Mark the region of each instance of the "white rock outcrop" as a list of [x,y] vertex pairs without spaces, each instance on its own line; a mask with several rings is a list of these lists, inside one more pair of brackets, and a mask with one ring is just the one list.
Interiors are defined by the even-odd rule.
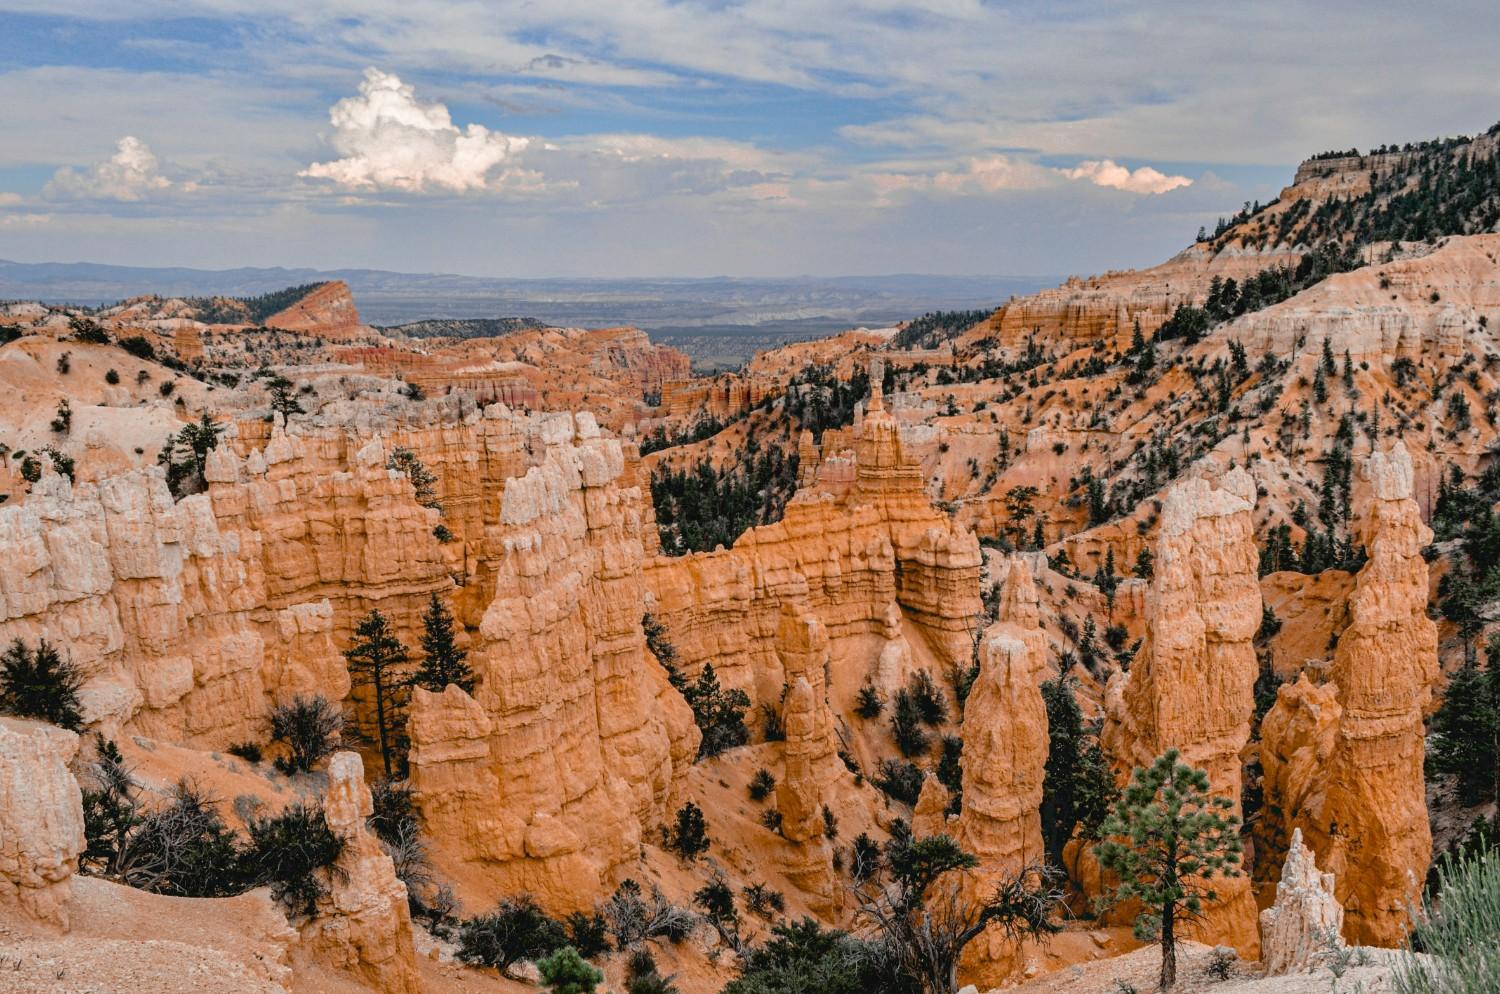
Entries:
[[14,905],[30,917],[65,931],[70,926],[68,908],[79,855],[85,846],[81,791],[67,764],[78,751],[78,737],[74,733],[41,723],[0,718],[0,903]]
[[1303,844],[1301,832],[1298,828],[1293,835],[1277,888],[1275,903],[1259,914],[1262,960],[1267,977],[1316,969],[1330,947],[1342,947],[1343,909],[1335,895],[1334,874],[1319,871],[1313,852]]

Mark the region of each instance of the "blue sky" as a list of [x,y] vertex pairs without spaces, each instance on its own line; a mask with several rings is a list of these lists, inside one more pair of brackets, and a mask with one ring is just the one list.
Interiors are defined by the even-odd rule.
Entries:
[[1263,0],[1257,4],[1182,3],[779,0],[562,0],[505,2],[382,0],[133,0],[0,2],[0,258],[145,264],[362,266],[489,275],[766,275],[904,272],[1024,274],[1082,272],[1155,262],[1188,243],[1197,226],[1278,191],[1299,159],[1315,151],[1480,131],[1500,119],[1500,77],[1489,70],[1500,34],[1491,4]]

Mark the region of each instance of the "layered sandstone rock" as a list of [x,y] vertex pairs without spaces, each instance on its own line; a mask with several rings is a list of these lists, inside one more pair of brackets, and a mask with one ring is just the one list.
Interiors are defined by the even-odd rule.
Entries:
[[955,828],[950,823],[949,810],[952,798],[946,787],[931,773],[924,778],[912,815],[911,824],[913,834],[918,838],[941,834],[953,834]]
[[1342,945],[1343,909],[1335,896],[1334,874],[1319,872],[1313,853],[1302,843],[1301,830],[1294,830],[1276,890],[1275,904],[1260,913],[1261,960],[1267,976],[1312,970],[1320,964],[1326,951],[1335,951]]
[[294,303],[263,321],[266,327],[329,338],[354,338],[364,331],[350,288],[341,279],[320,284]]
[[777,786],[777,804],[783,817],[782,833],[790,842],[801,843],[822,836],[821,808],[828,790],[844,769],[837,757],[832,714],[827,702],[828,637],[815,615],[788,602],[783,608],[775,643],[789,686],[782,709],[785,744],[783,748],[783,775]]
[[1039,687],[1041,664],[1025,643],[1005,635],[994,635],[985,642],[980,672],[966,701],[962,729],[962,810],[957,823],[957,838],[981,860],[980,875],[1000,875],[1018,869],[1028,861],[1042,858],[1040,807],[1048,744],[1046,709]]
[[[965,705],[963,722],[962,807],[954,831],[959,843],[981,860],[965,886],[971,900],[985,899],[1000,879],[1043,857],[1040,808],[1048,745],[1046,709],[1039,687],[1040,660],[1025,642],[1007,635],[993,635],[984,645],[981,667]],[[996,984],[1015,971],[1021,950],[995,927],[978,937],[963,953],[964,976],[979,983]]]
[[[1253,691],[1258,665],[1252,640],[1262,618],[1252,517],[1255,483],[1240,469],[1226,474],[1218,488],[1200,477],[1174,485],[1164,502],[1154,577],[1147,599],[1148,636],[1128,674],[1115,677],[1109,686],[1103,744],[1124,777],[1132,767],[1145,767],[1169,748],[1179,749],[1183,761],[1207,771],[1214,793],[1232,801],[1234,816],[1240,814],[1241,752],[1248,740],[1254,706]],[[1199,933],[1208,941],[1234,945],[1243,956],[1253,956],[1256,947],[1255,908],[1247,876],[1213,882],[1221,899],[1208,908]]]
[[41,637],[66,638],[74,661],[85,675],[85,719],[113,732],[123,728],[192,745],[220,748],[232,741],[262,738],[264,718],[273,704],[295,693],[319,692],[336,701],[348,694],[348,677],[338,650],[359,615],[379,604],[410,632],[426,593],[450,585],[440,546],[431,534],[433,512],[416,504],[405,478],[378,465],[355,464],[331,471],[307,450],[315,443],[279,432],[243,460],[226,444],[209,454],[208,491],[174,502],[159,469],[152,467],[73,486],[63,477],[47,473],[23,505],[0,508],[0,554],[13,566],[0,577],[0,637],[34,642]]
[[1340,636],[1326,687],[1316,689],[1304,680],[1280,693],[1264,727],[1262,749],[1268,813],[1279,815],[1284,829],[1298,829],[1320,863],[1337,878],[1337,895],[1346,912],[1345,935],[1354,942],[1378,945],[1397,945],[1406,931],[1409,906],[1430,862],[1432,845],[1423,784],[1424,714],[1438,673],[1436,628],[1427,615],[1428,573],[1421,551],[1433,538],[1412,495],[1412,464],[1404,447],[1398,444],[1391,451],[1372,453],[1361,472],[1369,493],[1358,532],[1370,558],[1358,574],[1349,605],[1350,623]]
[[1032,566],[1026,554],[1015,554],[1005,558],[1006,572],[1002,583],[995,624],[989,629],[989,636],[1004,635],[1023,642],[1030,664],[1040,672],[1042,668],[1049,667],[1048,643],[1041,619],[1040,597],[1036,587]]
[[316,914],[302,928],[303,937],[318,958],[356,976],[381,994],[419,994],[419,987],[405,885],[397,878],[392,861],[366,823],[374,808],[359,755],[351,752],[335,753],[328,766],[329,784],[323,807],[330,829],[344,840],[344,849],[329,876],[328,893],[319,899]]
[[81,792],[67,765],[78,751],[78,737],[71,732],[40,723],[0,717],[0,903],[17,906],[24,915],[61,930],[68,929],[72,878],[85,845]]
[[[367,417],[334,429],[337,410],[268,434],[227,439],[208,458],[208,492],[173,501],[155,467],[76,486],[48,472],[24,504],[0,507],[0,554],[17,567],[0,574],[0,638],[65,638],[86,679],[85,717],[112,735],[124,730],[210,749],[263,737],[269,708],[295,694],[320,693],[337,702],[351,695],[341,651],[359,617],[378,606],[411,646],[429,594],[453,591],[454,611],[465,625],[479,682],[469,706],[417,707],[415,779],[424,783],[501,784],[487,793],[424,789],[432,820],[464,826],[451,845],[455,858],[484,864],[483,900],[522,888],[573,906],[588,905],[638,851],[642,834],[661,822],[698,747],[690,711],[644,648],[642,559],[655,546],[650,511],[638,481],[633,448],[605,437],[587,414],[521,418],[495,408],[457,423],[420,426]],[[396,445],[410,447],[437,476],[444,514],[417,504],[408,479],[384,465]],[[456,536],[444,545],[432,533],[440,519]]]
[[[726,685],[747,691],[754,705],[779,702],[788,675],[775,647],[782,603],[805,604],[826,630],[833,659],[830,692],[842,708],[850,705],[860,684],[868,681],[890,689],[906,680],[917,658],[931,657],[943,674],[968,661],[972,649],[968,631],[983,609],[977,593],[981,556],[973,534],[934,508],[926,492],[919,465],[907,456],[895,422],[876,400],[862,421],[851,450],[837,458],[823,458],[823,470],[794,496],[780,522],[747,530],[729,550],[653,560],[645,572],[657,618],[667,626],[685,672],[692,676],[708,660]],[[833,464],[850,470],[839,485],[828,486],[827,470]],[[876,635],[883,645],[872,653],[863,648]],[[911,652],[913,642],[921,642],[922,652]]]
[[783,750],[784,766],[783,776],[777,785],[777,806],[783,817],[782,834],[794,847],[788,859],[783,860],[783,872],[808,898],[810,907],[819,914],[828,915],[834,910],[837,883],[831,865],[831,852],[823,831],[822,811],[823,795],[819,787],[820,776],[819,767],[826,767],[829,758],[826,737],[820,733],[821,715],[827,712],[826,704],[817,699],[807,678],[799,675],[788,692],[783,719],[786,737]]
[[[411,764],[424,816],[452,829],[447,851],[482,871],[476,894],[484,902],[525,889],[556,912],[587,908],[616,884],[648,831],[664,821],[698,746],[690,710],[646,650],[640,622],[645,611],[641,571],[643,504],[619,441],[602,437],[590,418],[551,418],[538,447],[542,462],[504,484],[497,523],[485,536],[496,552],[491,598],[479,626],[479,648],[470,659],[480,680],[471,703],[453,688],[439,700],[423,694],[416,697]],[[453,798],[444,786],[467,780],[470,785]]]

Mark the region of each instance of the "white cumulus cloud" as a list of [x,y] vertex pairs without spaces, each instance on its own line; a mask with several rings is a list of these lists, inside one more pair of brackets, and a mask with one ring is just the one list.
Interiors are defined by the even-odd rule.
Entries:
[[83,171],[69,167],[60,168],[43,189],[44,196],[51,198],[78,199],[102,199],[132,202],[169,189],[174,185],[161,171],[158,159],[145,142],[133,136],[124,136],[117,142],[116,151],[110,158]]
[[329,118],[335,129],[331,141],[340,158],[311,164],[298,175],[330,180],[345,188],[359,190],[391,189],[414,192],[437,188],[460,192],[486,189],[501,181],[490,175],[493,169],[518,155],[530,143],[527,138],[506,135],[472,123],[462,130],[455,125],[445,104],[417,99],[413,88],[395,75],[371,68],[366,69],[358,96],[343,98],[332,107]]
[[1139,194],[1160,194],[1175,189],[1192,185],[1193,180],[1182,175],[1169,176],[1149,166],[1143,166],[1133,170],[1110,159],[1080,162],[1075,168],[1057,170],[1070,179],[1084,179],[1092,182],[1096,185]]

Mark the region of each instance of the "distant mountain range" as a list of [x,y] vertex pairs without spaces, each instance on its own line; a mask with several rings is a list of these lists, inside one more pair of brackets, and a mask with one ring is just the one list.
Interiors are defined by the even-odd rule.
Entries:
[[131,267],[86,263],[23,263],[0,261],[0,298],[94,305],[146,293],[168,296],[256,296],[294,285],[341,279],[351,287],[363,321],[385,327],[441,319],[533,318],[552,325],[588,327],[634,324],[652,333],[652,339],[687,348],[703,368],[734,364],[757,349],[783,341],[827,335],[854,326],[885,326],[935,310],[986,308],[1058,282],[1058,278],[906,275],[834,277],[658,279],[508,279],[439,274],[411,274],[369,269],[247,268],[224,270]]

